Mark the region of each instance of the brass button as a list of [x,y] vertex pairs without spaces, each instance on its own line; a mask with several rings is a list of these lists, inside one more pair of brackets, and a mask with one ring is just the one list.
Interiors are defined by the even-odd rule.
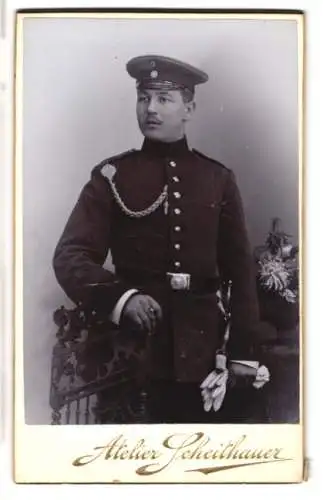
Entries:
[[178,192],[174,192],[174,197],[177,199],[181,198],[181,194]]
[[176,167],[176,162],[174,161],[170,161],[169,165],[172,167]]
[[181,231],[181,227],[179,226],[175,226],[174,228],[175,232],[180,232]]
[[178,215],[182,212],[181,211],[179,208],[175,208],[174,211],[175,214]]
[[185,352],[181,352],[180,355],[181,358],[184,359],[186,358],[186,353]]
[[172,179],[172,180],[177,183],[181,180],[176,176],[173,176]]
[[178,243],[177,242],[174,246],[176,250],[179,250],[180,248],[180,244]]
[[179,268],[181,266],[180,262],[176,261],[174,264],[176,268]]

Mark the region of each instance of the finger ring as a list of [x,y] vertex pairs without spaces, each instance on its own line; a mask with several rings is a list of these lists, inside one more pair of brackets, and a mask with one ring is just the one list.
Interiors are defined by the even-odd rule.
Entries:
[[149,307],[149,312],[154,313],[155,313],[155,309],[153,307]]

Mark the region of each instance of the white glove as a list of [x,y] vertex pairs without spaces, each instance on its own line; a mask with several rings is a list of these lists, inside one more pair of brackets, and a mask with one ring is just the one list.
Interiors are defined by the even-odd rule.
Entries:
[[[205,379],[200,386],[204,405],[204,411],[209,412],[212,408],[216,412],[221,408],[226,392],[228,377],[227,360],[225,355],[221,354],[216,354],[216,369],[211,372]],[[263,365],[259,366],[259,362],[245,361],[238,361],[235,363],[239,363],[256,368],[257,370],[255,379],[253,383],[254,388],[259,389],[265,385],[270,379],[270,374],[268,369]]]
[[228,370],[226,367],[226,356],[221,354],[216,354],[216,369],[211,372],[205,379],[200,386],[203,400],[204,404],[204,410],[207,412],[213,409],[216,413],[221,407],[226,393],[226,389],[228,377]]

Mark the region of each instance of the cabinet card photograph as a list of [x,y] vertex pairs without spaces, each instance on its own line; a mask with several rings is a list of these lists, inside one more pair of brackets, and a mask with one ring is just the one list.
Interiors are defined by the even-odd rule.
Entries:
[[126,483],[300,482],[303,478],[302,332],[302,287],[303,71],[304,21],[302,13],[169,13],[20,11],[16,18],[15,166],[15,478],[17,482]]

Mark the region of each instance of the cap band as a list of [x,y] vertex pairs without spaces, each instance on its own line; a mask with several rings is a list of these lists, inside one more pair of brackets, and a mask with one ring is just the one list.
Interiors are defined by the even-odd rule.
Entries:
[[192,92],[195,90],[192,86],[191,88],[185,85],[178,84],[178,83],[166,80],[159,80],[148,78],[144,78],[140,80],[136,80],[138,81],[136,83],[137,89],[143,88],[141,89],[165,90],[184,90],[186,89]]

